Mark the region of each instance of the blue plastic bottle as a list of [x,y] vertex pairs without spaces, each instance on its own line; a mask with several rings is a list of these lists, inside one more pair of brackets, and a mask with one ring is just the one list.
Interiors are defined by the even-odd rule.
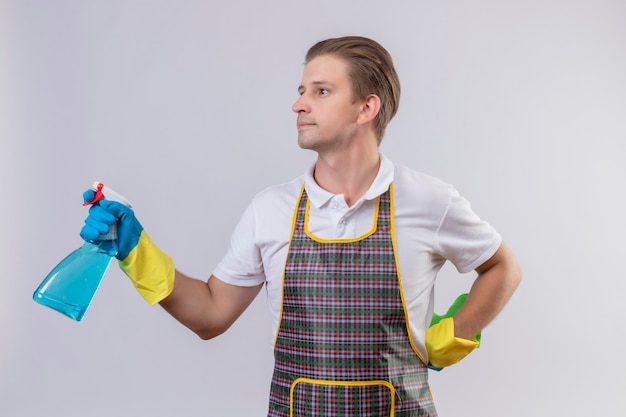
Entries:
[[[36,290],[33,296],[35,302],[53,309],[77,321],[81,321],[85,314],[113,258],[117,253],[117,229],[115,223],[106,235],[102,235],[95,241],[85,243],[66,257],[49,273]],[[93,187],[96,192],[96,198],[91,202],[92,204],[104,198],[117,201],[130,206],[126,200],[118,194],[96,182]]]

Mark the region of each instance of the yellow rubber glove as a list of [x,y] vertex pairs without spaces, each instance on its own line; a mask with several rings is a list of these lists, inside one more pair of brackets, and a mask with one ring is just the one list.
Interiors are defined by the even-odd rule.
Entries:
[[[92,241],[102,234],[107,233],[112,223],[117,223],[117,237],[118,251],[116,256],[120,267],[130,279],[137,290],[150,305],[155,305],[169,295],[173,291],[175,272],[174,263],[171,257],[160,250],[150,239],[130,208],[115,201],[103,200],[93,204],[89,211],[89,215],[81,232],[81,237],[87,241]],[[84,195],[85,202],[89,202],[93,197],[93,193],[90,189]]]
[[175,271],[173,260],[156,246],[150,239],[144,229],[141,233],[137,244],[125,258],[119,260],[118,264],[123,271],[131,280],[137,290],[150,305],[154,305],[166,298],[173,290]]
[[472,340],[454,337],[454,321],[453,317],[463,304],[468,294],[461,294],[455,301],[444,316],[440,316],[434,313],[431,325],[426,332],[426,347],[429,357],[429,368],[437,371],[457,363],[472,352],[476,348],[480,346],[480,333]]

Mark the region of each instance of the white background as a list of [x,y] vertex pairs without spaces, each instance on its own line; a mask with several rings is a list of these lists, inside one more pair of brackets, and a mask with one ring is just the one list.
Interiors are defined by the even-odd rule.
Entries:
[[[197,416],[265,416],[272,365],[270,324],[263,293],[227,334],[204,343],[159,308],[146,305],[116,266],[111,268],[83,322],[78,323],[31,301],[32,292],[57,262],[82,243],[78,234],[86,214],[81,195],[93,180],[101,180],[129,198],[148,233],[185,273],[205,279],[226,250],[230,233],[251,197],[262,188],[300,175],[315,155],[297,148],[293,104],[307,48],[320,39],[349,34],[369,36],[383,44],[393,55],[402,83],[402,103],[381,148],[395,161],[450,181],[471,201],[475,211],[498,229],[521,260],[526,278],[506,309],[484,332],[483,346],[463,363],[430,376],[440,416],[623,416],[625,412],[626,368],[624,332],[626,281],[622,264],[625,258],[626,106],[626,3],[622,0],[326,1],[0,0],[0,204],[4,231],[0,236],[0,415],[4,417]],[[437,285],[438,311],[469,286],[474,275],[461,276],[446,266]]]

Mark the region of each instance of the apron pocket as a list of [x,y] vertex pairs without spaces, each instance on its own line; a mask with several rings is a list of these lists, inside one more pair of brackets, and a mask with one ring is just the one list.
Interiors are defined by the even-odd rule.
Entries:
[[394,417],[395,390],[388,381],[335,381],[317,380],[305,378],[298,378],[292,384],[290,394],[290,417],[354,417],[369,416]]

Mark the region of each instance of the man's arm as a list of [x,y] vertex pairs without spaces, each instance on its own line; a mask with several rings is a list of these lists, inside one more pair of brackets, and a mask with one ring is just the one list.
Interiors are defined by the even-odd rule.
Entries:
[[206,282],[186,276],[178,271],[176,271],[173,291],[164,299],[159,304],[176,319],[198,335],[201,339],[207,340],[219,335],[226,331],[252,302],[264,284],[249,287],[235,286],[226,283],[213,276]]
[[505,243],[503,243],[492,257],[476,269],[478,275],[463,306],[454,317],[454,335],[459,338],[472,339],[498,315],[510,298],[520,283],[522,276],[522,270],[515,256]]

